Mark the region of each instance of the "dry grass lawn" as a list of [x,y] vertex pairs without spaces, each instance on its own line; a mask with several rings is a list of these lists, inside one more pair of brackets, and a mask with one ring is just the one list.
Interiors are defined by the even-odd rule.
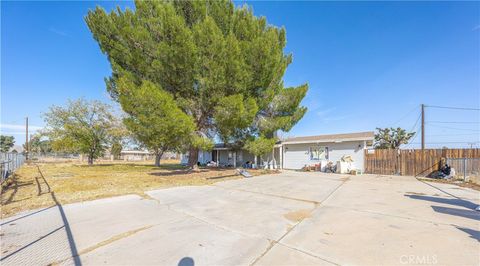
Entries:
[[[46,163],[28,164],[19,169],[15,175],[10,178],[8,186],[2,187],[1,200],[1,211],[2,219],[22,211],[55,205],[84,201],[127,194],[136,194],[148,198],[144,191],[175,186],[196,185],[204,185],[226,180],[241,178],[234,169],[201,169],[197,171],[189,171],[184,167],[174,162],[163,162],[163,166],[159,168],[148,162],[136,163],[101,163],[91,166],[79,163]],[[257,175],[270,173],[266,170],[251,170],[252,175]]]

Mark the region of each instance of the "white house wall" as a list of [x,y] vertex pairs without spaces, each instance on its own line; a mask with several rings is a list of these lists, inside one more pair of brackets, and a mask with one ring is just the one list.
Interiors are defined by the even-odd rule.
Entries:
[[350,155],[354,161],[355,168],[363,170],[364,162],[364,144],[362,140],[357,142],[328,143],[322,143],[318,144],[314,143],[306,144],[284,144],[284,152],[283,167],[286,169],[300,169],[306,165],[311,165],[318,164],[319,160],[310,160],[310,147],[315,146],[321,146],[328,147],[328,161],[331,161],[335,163],[341,159],[345,155]]
[[198,160],[201,163],[206,163],[211,161],[212,159],[212,153],[209,151],[199,151]]

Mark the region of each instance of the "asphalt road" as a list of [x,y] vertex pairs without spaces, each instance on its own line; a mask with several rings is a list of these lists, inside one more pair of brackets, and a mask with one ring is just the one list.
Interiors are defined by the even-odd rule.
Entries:
[[1,220],[1,265],[44,265],[51,264],[102,265],[325,265],[337,264],[376,265],[382,264],[395,265],[439,264],[444,265],[480,265],[480,212],[473,210],[480,202],[480,192],[451,185],[421,182],[411,177],[365,175],[353,176],[315,173],[285,172],[281,174],[222,182],[209,186],[178,187],[147,192],[150,199],[132,195],[34,210]]

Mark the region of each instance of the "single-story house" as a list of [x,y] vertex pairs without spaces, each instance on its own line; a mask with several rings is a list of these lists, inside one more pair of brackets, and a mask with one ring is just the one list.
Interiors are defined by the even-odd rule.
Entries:
[[[324,164],[329,161],[335,163],[339,161],[345,156],[350,156],[356,169],[363,171],[364,165],[364,150],[373,147],[374,132],[360,132],[353,133],[322,135],[290,138],[277,142],[272,153],[262,157],[262,159],[257,162],[265,167],[281,169],[300,169],[307,165]],[[231,166],[235,167],[244,165],[247,161],[251,163],[255,161],[255,157],[246,150],[233,151],[224,144],[216,144],[212,151],[199,151],[198,161],[202,164],[212,161],[216,162],[219,166]],[[182,163],[188,163],[188,155],[182,155],[181,158]]]

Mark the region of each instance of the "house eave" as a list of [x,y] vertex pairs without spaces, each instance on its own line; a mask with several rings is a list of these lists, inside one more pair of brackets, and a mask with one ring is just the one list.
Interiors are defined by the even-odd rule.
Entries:
[[314,140],[294,141],[286,141],[282,142],[282,145],[289,144],[308,144],[313,143],[311,144],[324,143],[339,143],[346,142],[365,141],[373,141],[373,138],[348,138],[344,139],[330,139],[318,140]]

